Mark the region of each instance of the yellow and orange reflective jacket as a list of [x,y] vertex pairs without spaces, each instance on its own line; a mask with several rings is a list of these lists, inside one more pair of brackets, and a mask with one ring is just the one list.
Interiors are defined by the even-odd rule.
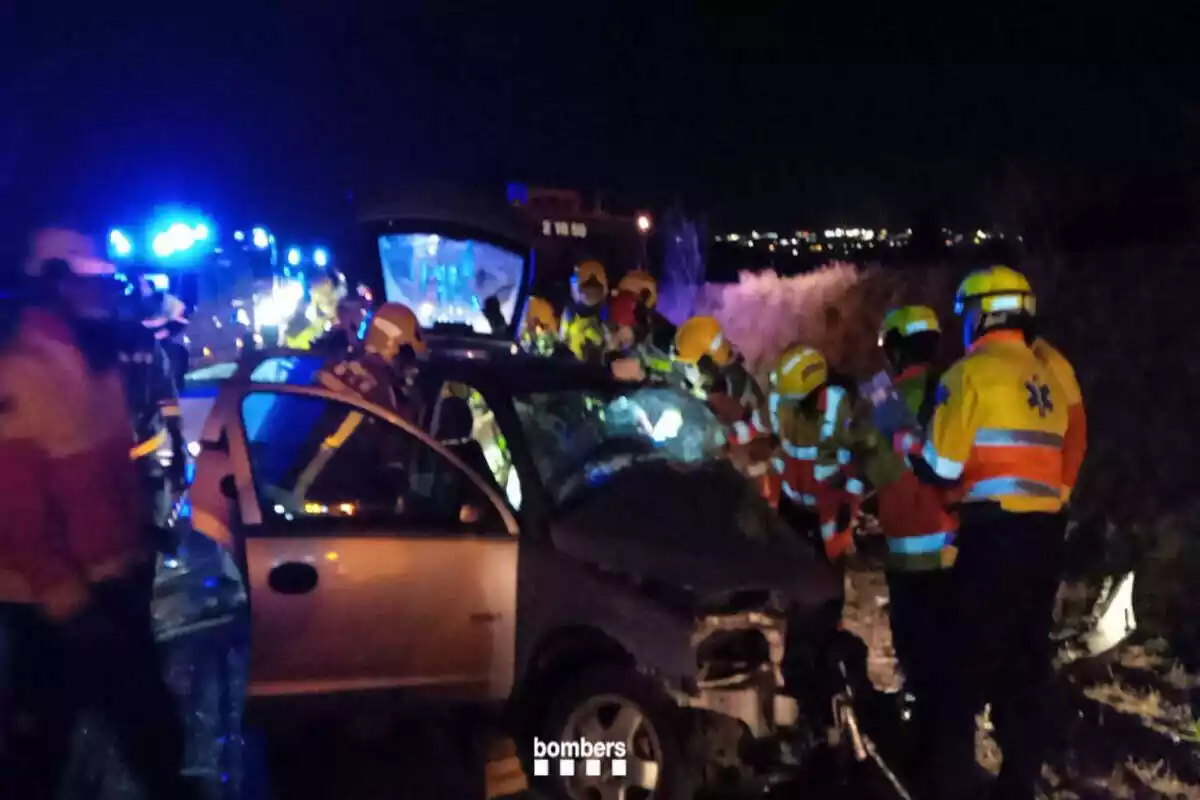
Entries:
[[773,433],[779,437],[781,453],[773,460],[773,470],[781,476],[780,489],[791,503],[816,511],[827,558],[831,560],[839,559],[853,543],[850,524],[861,500],[863,485],[852,471],[849,427],[852,416],[853,397],[843,386],[825,385],[807,402],[780,399],[777,395],[769,395],[766,408],[755,411],[749,423],[740,424],[734,427],[734,441],[740,443]]
[[117,577],[150,554],[142,544],[144,518],[139,475],[129,456],[134,437],[118,369],[92,370],[75,342],[74,335],[58,318],[34,308],[23,312],[15,337],[0,354],[0,601],[40,603],[50,616],[69,616],[86,600],[88,583]]
[[1059,351],[1042,338],[1035,340],[1031,348],[1038,359],[1052,371],[1062,386],[1068,415],[1068,427],[1064,438],[1063,459],[1063,502],[1069,500],[1086,454],[1087,444],[1087,419],[1081,391],[1072,365]]
[[1039,360],[1020,332],[1003,330],[980,336],[968,353],[946,372],[938,388],[937,405],[921,456],[941,481],[960,482],[963,504],[992,501],[1009,513],[1056,512],[1062,509],[1064,490],[1064,439],[1068,426],[1068,394],[1052,370]]

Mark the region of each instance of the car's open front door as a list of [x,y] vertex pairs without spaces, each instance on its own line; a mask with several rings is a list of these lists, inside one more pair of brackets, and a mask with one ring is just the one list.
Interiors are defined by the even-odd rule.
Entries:
[[253,384],[241,390],[228,430],[231,462],[235,465],[252,615],[251,694],[270,695],[426,687],[473,699],[505,697],[511,688],[516,617],[517,523],[502,498],[447,448],[383,409],[317,388]]

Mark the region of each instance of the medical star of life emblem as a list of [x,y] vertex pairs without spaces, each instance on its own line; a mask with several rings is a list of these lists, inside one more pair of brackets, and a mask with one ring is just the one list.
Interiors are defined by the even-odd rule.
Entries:
[[1038,382],[1038,377],[1034,376],[1033,380],[1027,381],[1025,387],[1029,393],[1028,402],[1030,408],[1038,413],[1041,418],[1045,418],[1049,412],[1053,410],[1050,389],[1046,384]]

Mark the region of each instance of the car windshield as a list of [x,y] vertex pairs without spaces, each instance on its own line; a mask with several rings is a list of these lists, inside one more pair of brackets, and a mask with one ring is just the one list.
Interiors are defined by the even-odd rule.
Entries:
[[615,394],[592,391],[570,390],[515,396],[515,403],[537,470],[549,493],[561,502],[581,483],[591,482],[605,474],[648,459],[664,459],[691,464],[717,458],[726,441],[724,428],[702,400],[676,389],[657,387],[639,387]]

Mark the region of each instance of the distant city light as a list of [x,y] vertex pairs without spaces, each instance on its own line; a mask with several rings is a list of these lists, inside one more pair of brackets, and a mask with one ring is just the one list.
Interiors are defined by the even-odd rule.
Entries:
[[840,228],[836,228],[834,232],[835,237],[839,238],[844,237],[845,233],[844,229]]
[[647,214],[638,214],[636,219],[637,229],[643,233],[649,232],[652,225],[651,217]]
[[122,231],[113,229],[109,235],[109,241],[116,256],[128,256],[132,251],[132,244],[129,239]]
[[751,234],[752,239],[756,240],[760,238],[760,234],[756,231],[752,231]]
[[322,268],[327,267],[329,260],[329,254],[327,250],[323,248],[316,248],[313,253],[313,261],[316,266]]
[[740,240],[740,235],[735,233],[731,233],[726,237],[727,241],[736,242]]
[[292,247],[287,251],[287,261],[290,266],[299,266],[301,259],[301,252],[299,248]]
[[770,232],[766,233],[766,238],[773,240],[775,240],[779,238],[777,233],[773,232]]
[[832,229],[826,229],[824,232],[824,238],[834,238],[836,234],[836,231]]
[[793,248],[792,251],[792,255],[794,256],[798,256],[798,250],[795,248]]
[[254,246],[259,249],[266,249],[269,245],[269,238],[266,230],[260,227],[256,227],[252,229],[252,241]]

